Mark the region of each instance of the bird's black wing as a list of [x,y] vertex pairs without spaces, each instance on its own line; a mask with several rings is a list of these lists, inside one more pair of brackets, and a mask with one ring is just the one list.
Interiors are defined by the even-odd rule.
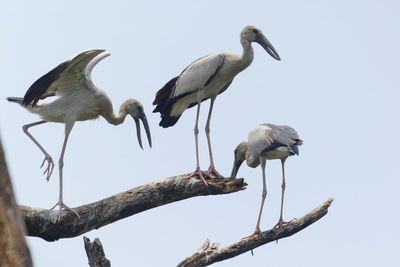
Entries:
[[54,95],[54,93],[46,94],[47,91],[51,84],[58,79],[63,71],[69,66],[70,60],[69,60],[60,64],[46,74],[41,77],[33,83],[27,91],[23,99],[22,104],[24,106],[31,104],[33,107],[39,100],[49,96]]
[[179,77],[180,76],[176,76],[166,83],[161,89],[157,91],[156,96],[152,104],[155,105],[156,105],[156,107],[153,112],[158,112],[163,109],[162,108],[163,104],[167,102],[174,88],[176,82]]
[[94,66],[101,60],[109,55],[104,49],[91,49],[79,53],[72,58],[65,61],[35,81],[27,91],[23,100],[22,105],[27,105],[31,104],[32,106],[36,105],[39,100],[51,96],[65,94],[75,90],[79,90],[83,88],[93,89],[92,83],[90,79],[90,73]]

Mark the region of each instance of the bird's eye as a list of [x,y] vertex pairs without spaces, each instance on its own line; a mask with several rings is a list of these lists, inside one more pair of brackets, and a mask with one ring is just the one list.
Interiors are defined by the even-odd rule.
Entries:
[[258,31],[257,29],[253,29],[253,31],[252,29],[253,33],[256,33],[257,35]]

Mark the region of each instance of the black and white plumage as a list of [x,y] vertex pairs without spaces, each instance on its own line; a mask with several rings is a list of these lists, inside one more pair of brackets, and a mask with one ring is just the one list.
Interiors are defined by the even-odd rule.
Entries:
[[217,95],[225,91],[232,82],[236,75],[242,71],[250,65],[254,56],[254,52],[251,43],[256,42],[260,44],[274,59],[280,60],[278,53],[264,35],[261,30],[254,26],[247,26],[241,31],[240,40],[243,47],[243,55],[228,53],[214,54],[203,57],[193,62],[178,76],[173,78],[160,89],[157,93],[153,103],[156,107],[153,112],[159,112],[161,116],[160,126],[166,128],[175,125],[185,110],[197,105],[197,113],[194,131],[196,148],[196,160],[197,164],[195,172],[189,176],[197,175],[201,177],[204,182],[203,174],[200,170],[198,151],[198,121],[201,102],[210,99],[210,105],[208,117],[205,129],[207,138],[210,161],[210,167],[205,175],[209,176],[213,174],[217,176],[222,176],[216,171],[213,159],[210,138],[210,121],[214,103]]
[[149,144],[151,147],[151,136],[149,127],[142,104],[137,100],[133,99],[129,99],[123,102],[118,113],[114,113],[112,104],[106,93],[101,90],[94,85],[91,79],[91,72],[94,66],[101,60],[110,55],[106,50],[100,49],[92,49],[80,53],[68,60],[62,63],[34,82],[28,90],[23,98],[19,97],[11,97],[7,98],[9,101],[18,103],[30,111],[41,116],[43,120],[23,126],[23,130],[28,136],[39,148],[46,155],[41,167],[47,162],[47,166],[43,174],[45,174],[48,181],[54,169],[54,164],[50,155],[28,131],[30,127],[42,124],[48,122],[57,122],[65,124],[65,136],[59,160],[59,201],[54,207],[59,206],[59,218],[63,209],[71,211],[79,218],[79,215],[63,203],[63,159],[69,135],[76,121],[84,121],[98,118],[100,116],[104,117],[110,124],[117,125],[123,123],[126,116],[129,115],[135,120],[138,140],[140,147],[142,147],[140,124],[141,119],[145,129]]
[[284,125],[262,124],[249,133],[247,142],[243,142],[238,145],[234,152],[234,162],[231,177],[235,178],[242,163],[245,161],[249,167],[255,168],[260,165],[262,169],[263,185],[263,189],[261,205],[255,230],[251,236],[255,236],[261,233],[260,226],[260,222],[265,199],[267,194],[265,168],[267,160],[280,159],[282,167],[282,185],[281,204],[280,217],[276,226],[280,227],[286,223],[283,219],[283,211],[284,193],[286,185],[285,178],[285,172],[284,165],[287,158],[293,155],[299,155],[299,147],[304,142],[300,139],[298,134],[292,127]]

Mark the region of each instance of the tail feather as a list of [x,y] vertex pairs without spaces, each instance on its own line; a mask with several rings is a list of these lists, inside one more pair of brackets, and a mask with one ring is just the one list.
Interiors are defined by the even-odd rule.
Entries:
[[22,105],[23,99],[22,97],[7,97],[6,99],[10,102],[18,103],[18,104]]
[[296,145],[300,146],[303,145],[303,140],[299,139],[295,140],[297,141]]
[[156,94],[156,95],[155,99],[152,104],[155,105],[156,105],[156,107],[153,112],[158,112],[163,109],[163,107],[168,100],[174,88],[176,82],[179,77],[180,76],[176,76],[166,83]]
[[175,125],[178,120],[179,120],[180,116],[176,117],[170,115],[173,105],[176,101],[176,99],[171,99],[170,97],[173,91],[176,82],[179,77],[180,76],[176,76],[166,83],[156,94],[155,100],[153,101],[153,105],[156,105],[155,110],[154,108],[153,113],[159,112],[161,115],[161,120],[159,124],[161,127],[166,128]]
[[297,155],[298,157],[299,153],[299,147],[297,146],[301,146],[303,143],[304,142],[300,139],[298,139],[296,143],[292,145],[291,146],[291,150],[293,151],[293,155]]
[[167,114],[162,114],[161,116],[161,120],[159,124],[159,126],[164,127],[162,128],[167,128],[172,126],[176,124],[180,117],[181,116],[176,117],[172,116],[170,116]]

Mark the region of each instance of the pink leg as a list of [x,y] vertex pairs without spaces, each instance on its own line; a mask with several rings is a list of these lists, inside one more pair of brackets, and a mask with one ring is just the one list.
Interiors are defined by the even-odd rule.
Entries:
[[31,127],[46,123],[48,121],[46,121],[42,120],[44,121],[39,121],[34,123],[28,124],[23,126],[23,130],[26,135],[31,139],[42,152],[45,156],[45,157],[41,165],[41,169],[44,165],[46,161],[47,162],[47,166],[43,173],[44,174],[46,174],[46,180],[49,181],[51,175],[54,169],[54,163],[50,155],[29,132],[28,129]]
[[285,170],[284,166],[286,159],[286,158],[282,159],[281,158],[282,174],[282,183],[281,187],[282,191],[281,196],[281,200],[280,217],[278,222],[274,227],[274,228],[278,228],[283,226],[283,225],[288,223],[294,220],[292,220],[288,222],[283,220],[283,213],[284,195],[286,186],[285,179]]
[[196,176],[200,178],[207,187],[208,185],[205,179],[201,170],[200,169],[199,156],[198,137],[199,132],[198,127],[199,115],[200,111],[200,107],[201,101],[199,101],[197,107],[196,119],[194,131],[195,138],[196,156],[196,167],[195,171],[188,175],[187,178],[190,178]]
[[66,123],[65,132],[65,137],[62,149],[59,160],[59,199],[57,204],[50,209],[54,209],[57,206],[59,206],[59,211],[58,220],[60,220],[61,216],[62,210],[66,210],[72,212],[79,220],[80,218],[79,214],[64,204],[63,199],[63,176],[64,156],[65,152],[69,135],[71,131],[74,124],[74,122],[70,123]]
[[215,176],[218,178],[226,178],[222,175],[216,170],[213,158],[212,148],[211,144],[210,131],[210,124],[211,116],[215,99],[215,97],[213,97],[212,99],[211,97],[210,107],[206,124],[205,130],[207,139],[210,162],[210,165],[208,169],[208,176]]
[[254,232],[250,235],[242,239],[253,238],[251,237],[256,237],[261,234],[260,225],[261,218],[265,200],[267,195],[266,178],[265,170],[266,164],[266,159],[262,157],[260,157],[261,166],[262,170],[263,186],[262,197],[261,204],[259,212],[258,218]]

